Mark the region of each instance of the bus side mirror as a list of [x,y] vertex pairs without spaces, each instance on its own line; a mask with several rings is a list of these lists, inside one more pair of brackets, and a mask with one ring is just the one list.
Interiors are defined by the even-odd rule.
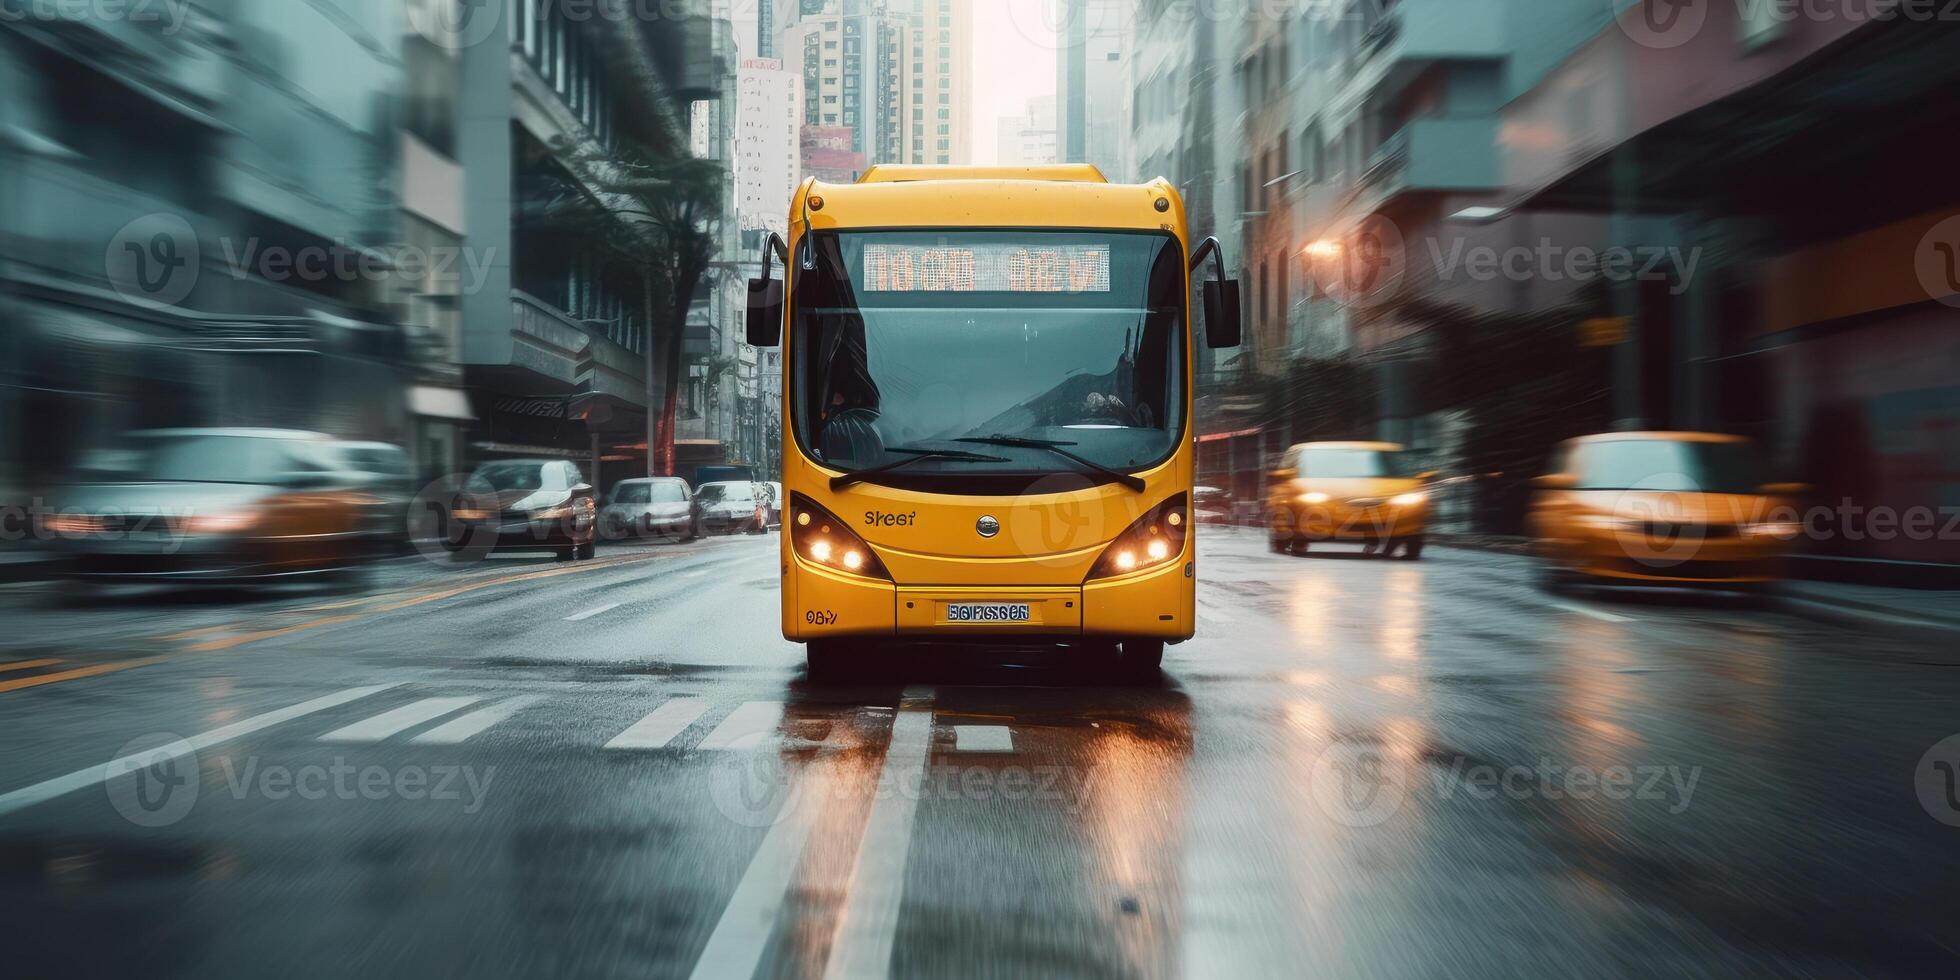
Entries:
[[1206,281],[1203,286],[1203,299],[1206,322],[1206,334],[1208,345],[1214,349],[1230,349],[1239,347],[1242,340],[1242,319],[1240,301],[1240,285],[1238,280],[1220,280]]
[[751,347],[772,348],[780,345],[784,307],[784,284],[781,280],[767,279],[750,279],[748,283],[748,302],[746,314],[746,341]]
[[779,235],[771,233],[764,245],[760,278],[748,280],[748,295],[746,315],[746,342],[753,347],[772,348],[780,345],[781,341],[785,288],[785,282],[771,279],[771,262],[778,257],[783,261],[786,278],[788,271],[788,247]]

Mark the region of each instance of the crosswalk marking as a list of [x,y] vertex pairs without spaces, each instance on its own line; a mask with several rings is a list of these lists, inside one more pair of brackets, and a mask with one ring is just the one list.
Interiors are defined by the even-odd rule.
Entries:
[[717,726],[697,747],[704,750],[746,749],[756,747],[768,736],[775,733],[783,718],[784,704],[780,701],[750,701],[742,704]]
[[455,712],[477,701],[473,696],[427,698],[383,713],[323,735],[319,740],[327,742],[371,742],[380,741],[415,726]]
[[984,753],[1010,753],[1014,750],[1011,731],[1007,726],[987,725],[955,725],[955,750],[961,752]]
[[672,699],[660,706],[606,744],[605,749],[622,750],[649,750],[663,748],[696,720],[707,710],[708,702],[702,699],[685,697]]
[[148,767],[195,752],[201,751],[263,729],[367,697],[396,686],[392,683],[349,689],[249,718],[166,745],[118,758],[104,765],[89,767],[0,795],[0,816]]
[[541,700],[539,696],[525,695],[510,698],[475,710],[444,723],[412,739],[411,744],[436,745],[451,745],[460,744],[514,715],[519,711]]

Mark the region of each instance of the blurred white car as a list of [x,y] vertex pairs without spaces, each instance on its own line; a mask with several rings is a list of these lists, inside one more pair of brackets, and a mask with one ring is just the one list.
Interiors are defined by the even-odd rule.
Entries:
[[677,478],[647,478],[621,481],[613,487],[600,514],[601,534],[611,541],[632,536],[656,537],[667,540],[691,540],[699,535],[690,488],[685,481]]

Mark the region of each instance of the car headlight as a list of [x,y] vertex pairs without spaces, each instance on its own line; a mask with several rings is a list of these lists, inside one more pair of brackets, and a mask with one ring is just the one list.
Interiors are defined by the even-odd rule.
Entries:
[[1740,530],[1743,535],[1751,537],[1767,537],[1786,541],[1796,539],[1802,532],[1802,526],[1794,522],[1771,521],[1740,525]]
[[1327,503],[1331,498],[1327,493],[1315,491],[1302,494],[1298,498],[1300,502],[1311,505],[1318,505]]
[[548,522],[565,520],[580,516],[589,516],[595,509],[593,502],[587,498],[542,510],[533,512],[530,518],[536,522]]
[[1183,553],[1188,526],[1187,497],[1179,495],[1151,509],[1114,540],[1098,559],[1088,575],[1089,580],[1122,576],[1155,568],[1174,560]]
[[455,508],[450,511],[452,519],[460,521],[479,522],[489,520],[492,516],[489,511],[475,508]]
[[1390,505],[1398,507],[1411,507],[1420,505],[1427,502],[1429,495],[1425,492],[1417,491],[1402,494],[1391,498]]
[[875,552],[840,520],[801,494],[794,494],[791,499],[793,514],[791,542],[796,553],[806,560],[830,569],[868,578],[890,581],[890,576]]
[[235,512],[200,515],[193,515],[184,519],[182,526],[185,532],[193,534],[216,534],[235,533],[249,529],[259,521],[259,513],[252,511],[239,511]]

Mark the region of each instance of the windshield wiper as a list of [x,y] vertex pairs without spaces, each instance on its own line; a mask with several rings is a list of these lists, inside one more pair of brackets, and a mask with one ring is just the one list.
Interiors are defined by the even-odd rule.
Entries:
[[1139,493],[1143,493],[1148,485],[1140,478],[1102,465],[1066,449],[1078,443],[998,435],[981,438],[963,438],[952,440],[959,443],[1046,450]]
[[889,447],[884,451],[905,454],[909,454],[907,458],[870,468],[843,474],[832,478],[830,482],[831,489],[835,491],[888,472],[926,460],[933,459],[966,462],[1010,462],[1007,458],[957,450],[939,450],[905,447]]

